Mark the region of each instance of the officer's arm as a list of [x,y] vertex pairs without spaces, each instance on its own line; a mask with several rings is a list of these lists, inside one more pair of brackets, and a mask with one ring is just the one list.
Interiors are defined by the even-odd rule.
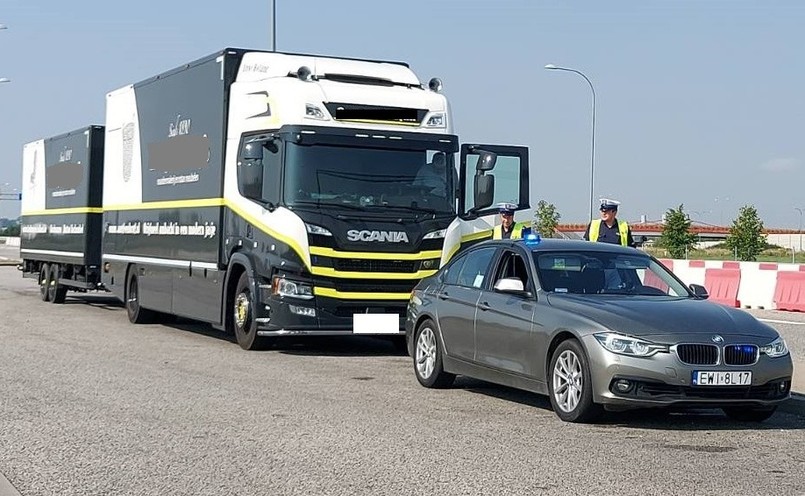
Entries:
[[630,225],[628,228],[627,226],[627,246],[632,247],[636,247],[635,241],[634,241]]
[[584,233],[583,238],[585,240],[589,241],[589,234],[591,222],[590,224],[589,222]]

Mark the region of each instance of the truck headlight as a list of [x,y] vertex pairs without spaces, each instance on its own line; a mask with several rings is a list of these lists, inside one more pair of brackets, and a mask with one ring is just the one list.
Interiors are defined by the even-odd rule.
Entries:
[[327,229],[317,225],[313,224],[305,223],[306,229],[309,234],[312,234],[326,236],[332,236],[332,233]]
[[439,229],[441,230],[434,231],[427,234],[422,238],[424,239],[441,239],[445,237],[446,233],[446,229]]
[[432,113],[425,123],[425,127],[432,128],[442,128],[446,127],[446,115],[440,112],[438,113]]
[[275,276],[272,282],[272,293],[277,296],[304,299],[308,300],[313,298],[313,291],[310,285],[290,280],[279,276]]
[[647,341],[618,334],[614,333],[600,333],[593,335],[596,339],[604,348],[613,353],[630,356],[641,357],[646,357],[651,356],[659,352],[668,352],[668,346],[657,344]]
[[759,350],[761,354],[765,354],[771,358],[775,358],[780,357],[787,355],[789,351],[783,337],[779,337],[767,345],[763,346]]
[[328,116],[324,112],[320,107],[314,104],[308,103],[305,106],[305,118],[313,119],[318,120],[329,120]]

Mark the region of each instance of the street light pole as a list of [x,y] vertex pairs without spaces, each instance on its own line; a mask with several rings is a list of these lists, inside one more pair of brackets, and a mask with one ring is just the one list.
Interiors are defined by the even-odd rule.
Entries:
[[276,0],[272,0],[272,51],[276,53]]
[[[11,82],[10,79],[4,77],[0,77],[0,83],[7,83]],[[4,30],[7,29],[7,26],[3,24],[0,24],[0,30]]]
[[798,230],[799,244],[799,250],[801,253],[802,249],[802,228],[803,212],[803,208],[794,207],[794,210],[798,211],[800,215]]
[[592,93],[592,127],[591,148],[590,183],[590,219],[594,219],[594,174],[595,152],[595,146],[596,96],[595,91],[592,83],[586,75],[580,71],[575,69],[556,66],[552,64],[547,64],[544,69],[551,70],[557,70],[571,72],[581,76],[588,84]]

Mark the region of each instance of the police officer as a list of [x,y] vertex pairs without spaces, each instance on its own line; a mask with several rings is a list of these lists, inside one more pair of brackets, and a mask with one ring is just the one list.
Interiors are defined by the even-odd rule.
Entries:
[[522,238],[522,232],[525,224],[514,222],[514,213],[517,208],[517,205],[512,203],[502,203],[498,205],[501,218],[501,224],[496,226],[493,231],[493,239],[515,239]]
[[626,222],[617,220],[617,213],[620,202],[615,200],[603,198],[600,205],[601,219],[591,221],[584,234],[584,239],[587,240],[634,247],[635,245],[630,228]]

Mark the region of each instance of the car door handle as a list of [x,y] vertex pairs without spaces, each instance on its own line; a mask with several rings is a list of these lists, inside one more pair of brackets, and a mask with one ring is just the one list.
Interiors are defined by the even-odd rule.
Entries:
[[479,303],[479,306],[482,311],[485,311],[491,309],[491,305],[488,302],[484,301]]
[[439,293],[438,296],[441,300],[447,300],[450,298],[448,294],[446,293]]

